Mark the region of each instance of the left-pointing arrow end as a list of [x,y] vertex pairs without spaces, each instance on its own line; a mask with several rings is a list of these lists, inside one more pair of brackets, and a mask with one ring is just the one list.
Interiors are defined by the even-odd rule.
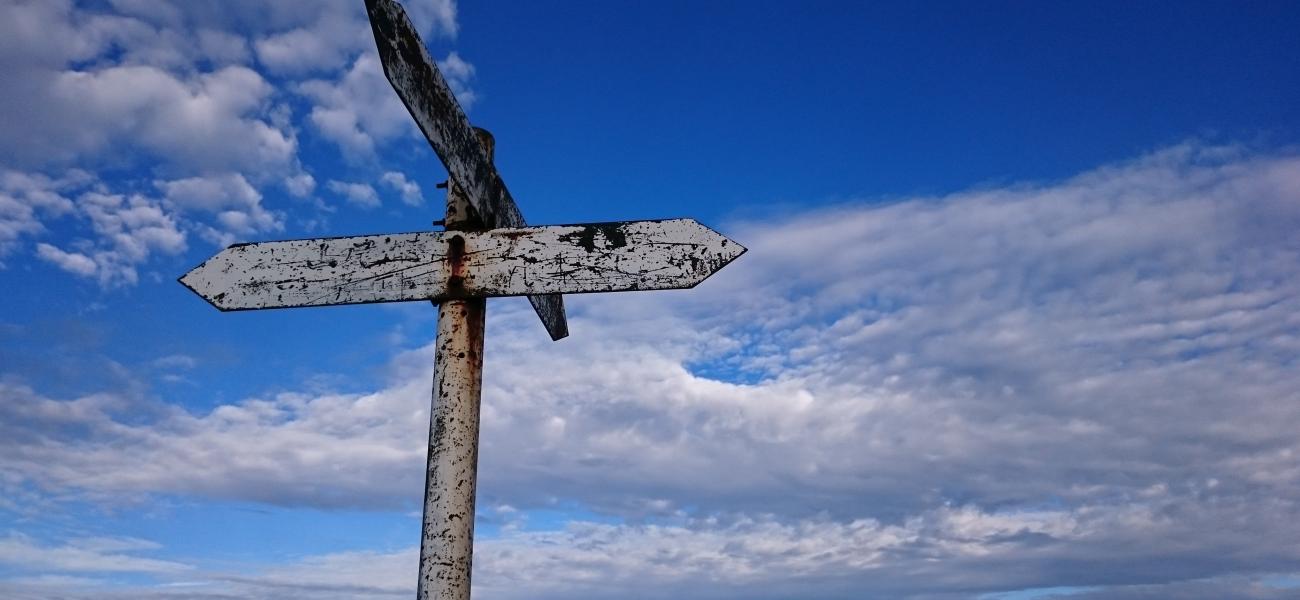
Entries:
[[210,280],[204,276],[205,269],[212,259],[195,267],[177,279],[179,283],[216,308],[222,311],[230,310],[223,304],[226,294],[222,292],[213,293]]

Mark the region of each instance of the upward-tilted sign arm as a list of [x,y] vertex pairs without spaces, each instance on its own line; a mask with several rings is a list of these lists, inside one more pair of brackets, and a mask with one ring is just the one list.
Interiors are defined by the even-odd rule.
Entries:
[[[393,0],[366,0],[367,11],[385,75],[446,168],[451,179],[469,201],[483,225],[489,228],[514,228],[527,226],[525,220],[478,139],[474,130],[401,6]],[[530,295],[529,299],[552,338],[557,340],[567,336],[567,326],[561,297],[557,295]]]

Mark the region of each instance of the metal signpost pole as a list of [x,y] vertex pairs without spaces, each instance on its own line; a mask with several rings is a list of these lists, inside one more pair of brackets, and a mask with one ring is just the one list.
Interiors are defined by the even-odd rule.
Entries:
[[[470,596],[484,338],[486,298],[466,298],[439,302],[427,466],[417,600],[468,600]],[[482,228],[463,193],[453,181],[447,183],[447,205],[445,223],[447,231],[468,231]],[[447,241],[450,282],[453,286],[464,278],[464,238],[453,235]],[[485,130],[475,129],[491,161],[493,152],[492,137]]]

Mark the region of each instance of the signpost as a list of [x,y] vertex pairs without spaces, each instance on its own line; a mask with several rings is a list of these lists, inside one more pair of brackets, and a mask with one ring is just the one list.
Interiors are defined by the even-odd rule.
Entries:
[[471,126],[400,6],[393,0],[366,0],[367,11],[387,77],[449,172],[445,231],[234,244],[179,278],[180,282],[223,311],[423,300],[437,302],[439,311],[417,599],[469,599],[486,297],[527,296],[551,337],[556,340],[568,335],[561,294],[691,288],[745,252],[745,248],[690,219],[528,227],[492,163],[493,142],[489,133]]

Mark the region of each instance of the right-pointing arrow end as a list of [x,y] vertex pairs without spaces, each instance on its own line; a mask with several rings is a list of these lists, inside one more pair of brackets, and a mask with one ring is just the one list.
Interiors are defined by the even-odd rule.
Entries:
[[747,248],[722,234],[697,222],[693,223],[705,231],[708,240],[706,244],[707,262],[706,268],[702,270],[700,279],[691,287],[693,287],[728,265],[739,257],[747,252]]

